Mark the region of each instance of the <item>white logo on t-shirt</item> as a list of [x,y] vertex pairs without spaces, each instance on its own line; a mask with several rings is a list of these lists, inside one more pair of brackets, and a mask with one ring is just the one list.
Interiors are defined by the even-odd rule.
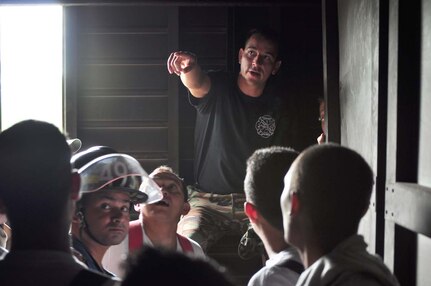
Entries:
[[259,118],[255,125],[256,130],[258,135],[262,136],[263,138],[267,138],[273,135],[275,131],[276,127],[275,120],[269,115],[264,115],[260,117]]

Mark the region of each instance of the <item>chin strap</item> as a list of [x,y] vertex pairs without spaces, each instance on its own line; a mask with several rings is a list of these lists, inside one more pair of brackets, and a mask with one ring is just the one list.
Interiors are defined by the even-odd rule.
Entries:
[[84,210],[82,208],[77,214],[78,218],[80,221],[80,236],[82,236],[82,233],[84,230],[91,239],[99,244],[104,245],[104,244],[99,241],[92,233],[90,230],[89,224],[86,221],[84,214]]

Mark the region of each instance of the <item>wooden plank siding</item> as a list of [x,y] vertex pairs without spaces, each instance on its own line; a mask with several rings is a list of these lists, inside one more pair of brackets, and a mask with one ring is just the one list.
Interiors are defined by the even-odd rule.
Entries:
[[80,7],[66,7],[66,13],[75,13],[75,18],[79,18],[75,25],[74,37],[77,42],[75,59],[77,79],[76,106],[76,134],[83,142],[83,148],[95,145],[107,145],[136,157],[148,173],[158,165],[170,163],[175,170],[179,166],[174,158],[178,158],[178,136],[169,136],[176,133],[169,128],[175,129],[178,119],[178,103],[174,96],[170,96],[172,86],[166,68],[166,61],[169,51],[176,48],[176,41],[172,42],[171,37],[177,38],[177,20],[177,8],[130,6],[105,6],[101,7],[84,6]]

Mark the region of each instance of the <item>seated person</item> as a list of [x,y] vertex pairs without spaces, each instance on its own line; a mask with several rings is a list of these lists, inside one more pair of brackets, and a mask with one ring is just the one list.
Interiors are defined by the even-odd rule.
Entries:
[[[81,186],[82,197],[77,203],[76,211],[71,228],[73,247],[80,255],[76,255],[91,269],[109,275],[114,275],[102,267],[102,259],[109,247],[121,243],[128,234],[130,216],[129,209],[131,203],[140,203],[147,200],[148,195],[140,189],[142,182],[146,180],[147,174],[141,167],[138,161],[130,156],[118,153],[111,148],[104,146],[96,146],[73,156],[71,161],[74,168],[78,169],[82,181]],[[161,192],[155,188],[154,192]]]
[[296,284],[299,276],[304,269],[297,250],[284,241],[283,224],[281,209],[279,203],[283,188],[283,179],[291,164],[299,153],[286,147],[270,147],[255,151],[252,156],[248,159],[246,175],[244,185],[246,200],[244,207],[246,213],[254,230],[263,242],[266,252],[269,257],[265,266],[252,277],[248,284],[249,286],[268,285],[275,286],[279,285],[292,286]]
[[189,253],[190,255],[203,257],[205,255],[199,244],[189,238],[177,234],[177,225],[182,215],[186,215],[190,208],[188,201],[187,190],[183,180],[176,175],[170,167],[162,166],[155,169],[148,177],[154,180],[161,189],[163,194],[163,199],[155,203],[135,205],[135,209],[140,212],[139,219],[131,222],[130,225],[129,237],[120,246],[112,248],[109,254],[110,258],[106,263],[112,269],[121,275],[121,269],[118,267],[129,251],[133,251],[138,249],[145,245],[159,247],[170,250],[175,250],[180,252]]
[[179,252],[165,249],[158,249],[146,246],[139,251],[131,255],[128,260],[126,274],[122,286],[160,285],[177,285],[200,286],[233,286],[226,275],[224,269],[217,265],[214,261],[200,257],[192,257]]
[[367,245],[362,236],[357,234],[360,220],[367,211],[373,186],[373,173],[366,161],[357,153],[347,148],[333,144],[324,144],[310,147],[300,154],[294,162],[285,177],[285,185],[281,200],[285,238],[287,242],[297,247],[306,270],[302,273],[296,285],[322,286],[329,285],[365,285],[369,286],[380,285],[399,285],[397,280],[383,263],[380,258],[367,252]]
[[[196,56],[190,52],[180,51],[171,53],[167,62],[168,72],[179,76],[184,86],[188,89],[190,102],[197,110],[195,133],[194,185],[189,187],[191,210],[179,223],[178,232],[195,240],[206,252],[223,237],[227,235],[242,235],[249,222],[242,209],[245,199],[243,184],[245,176],[245,162],[256,149],[275,145],[290,146],[299,145],[296,115],[295,106],[289,97],[282,96],[274,77],[278,72],[282,63],[279,50],[279,35],[271,29],[251,29],[245,38],[244,45],[238,52],[239,73],[207,72],[202,69]],[[239,252],[248,249],[240,247]],[[249,255],[241,253],[241,258]]]
[[54,125],[45,122],[30,120],[26,120],[14,125],[0,134],[0,214],[6,214],[13,228],[13,243],[9,252],[4,259],[0,261],[0,270],[1,284],[10,286],[19,285],[89,285],[114,285],[118,282],[107,276],[89,270],[81,263],[74,259],[70,250],[70,241],[68,233],[76,201],[79,197],[80,176],[72,171],[70,163],[71,152],[64,136]]

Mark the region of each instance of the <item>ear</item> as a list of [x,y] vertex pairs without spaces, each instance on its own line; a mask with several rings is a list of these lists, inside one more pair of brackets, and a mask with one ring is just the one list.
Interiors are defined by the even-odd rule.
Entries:
[[238,55],[238,62],[241,63],[241,60],[243,56],[244,51],[243,48],[240,48]]
[[76,224],[80,224],[83,218],[83,215],[81,211],[75,211],[74,215],[72,217],[72,223]]
[[280,60],[276,61],[276,62],[272,72],[272,75],[276,75],[279,70],[281,66],[281,62],[282,64],[281,60]]
[[190,204],[187,202],[185,202],[183,206],[182,216],[183,215],[189,214],[188,213],[190,210]]
[[81,180],[80,175],[75,171],[73,171],[72,174],[72,185],[71,196],[72,200],[77,201],[81,198],[80,189]]
[[289,214],[291,216],[298,214],[300,206],[299,200],[298,196],[296,192],[293,192],[289,195],[291,196],[290,201],[291,199],[291,206]]
[[251,203],[249,202],[245,202],[244,205],[244,211],[246,215],[247,215],[250,220],[250,221],[254,223],[258,218],[258,213],[255,206]]
[[141,208],[141,204],[134,204],[134,209],[136,212],[140,212]]

